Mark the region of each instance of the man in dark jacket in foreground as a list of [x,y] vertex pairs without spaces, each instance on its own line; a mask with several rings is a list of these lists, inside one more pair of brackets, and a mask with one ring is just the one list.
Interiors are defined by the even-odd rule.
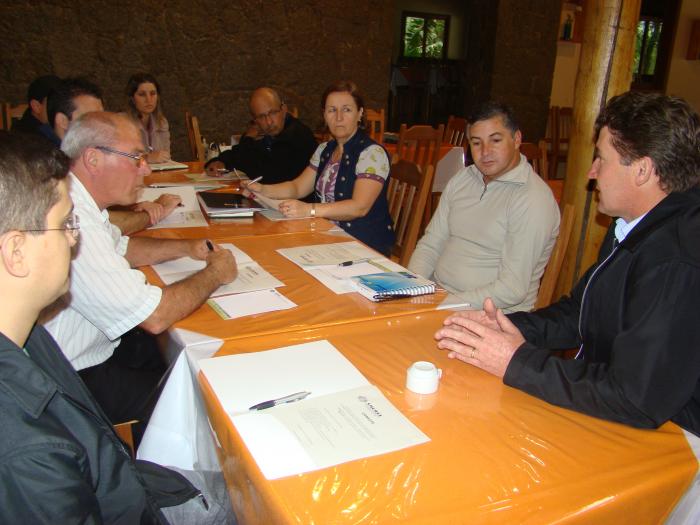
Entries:
[[[545,308],[529,313],[521,312],[506,316],[487,299],[482,310],[450,315],[436,335],[438,347],[448,350],[450,355],[503,378],[503,382],[556,405],[636,427],[655,428],[670,420],[700,437],[700,195],[700,117],[681,99],[655,94],[629,93],[612,98],[596,121],[596,155],[588,176],[597,181],[600,211],[617,219],[603,243],[597,263],[583,276],[570,295]],[[551,354],[550,350],[563,349],[581,347],[576,359],[562,359]]]
[[44,139],[0,132],[0,291],[0,425],[0,523],[168,523],[159,507],[173,507],[183,503],[203,505],[202,501],[193,500],[200,492],[179,474],[151,463],[134,461],[97,404],[48,332],[35,322],[40,310],[68,290],[71,249],[77,242],[80,227],[67,189],[68,158]]

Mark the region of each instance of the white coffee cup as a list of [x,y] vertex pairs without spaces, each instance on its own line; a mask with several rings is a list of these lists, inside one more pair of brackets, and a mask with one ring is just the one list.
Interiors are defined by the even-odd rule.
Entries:
[[437,368],[433,363],[425,361],[419,361],[412,364],[407,371],[406,388],[411,391],[420,394],[429,394],[437,392],[439,380],[442,374],[442,370]]

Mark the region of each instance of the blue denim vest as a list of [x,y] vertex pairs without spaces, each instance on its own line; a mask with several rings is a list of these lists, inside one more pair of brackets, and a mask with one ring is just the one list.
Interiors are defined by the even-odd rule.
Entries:
[[[366,215],[349,221],[337,221],[344,230],[372,248],[388,257],[395,240],[392,221],[388,209],[387,196],[388,178],[384,182],[381,192]],[[363,131],[359,129],[352,138],[345,143],[334,190],[335,201],[351,199],[356,179],[356,165],[360,155],[366,148],[377,143],[368,137]],[[321,154],[317,172],[316,183],[330,160],[332,154],[337,145],[336,140],[330,140]]]

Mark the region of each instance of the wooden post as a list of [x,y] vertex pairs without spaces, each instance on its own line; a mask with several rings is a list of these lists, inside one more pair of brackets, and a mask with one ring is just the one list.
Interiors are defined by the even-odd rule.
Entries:
[[575,208],[575,220],[572,235],[555,291],[555,299],[566,293],[595,260],[605,233],[610,223],[609,218],[597,212],[597,198],[594,192],[589,190],[588,172],[592,162],[594,153],[593,133],[595,120],[598,114],[612,96],[628,91],[631,83],[636,29],[642,0],[589,0],[584,3],[586,12],[580,62],[575,87],[572,126],[571,130],[565,183],[561,205],[573,204]]

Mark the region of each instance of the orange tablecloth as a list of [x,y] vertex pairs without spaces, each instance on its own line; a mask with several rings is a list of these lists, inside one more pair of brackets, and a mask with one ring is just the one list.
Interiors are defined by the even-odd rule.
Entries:
[[[288,310],[264,313],[225,321],[208,305],[204,305],[174,326],[221,339],[237,339],[271,333],[283,333],[290,330],[299,330],[311,327],[350,323],[375,318],[403,315],[421,311],[434,310],[448,294],[441,292],[424,296],[374,303],[356,293],[337,295],[296,265],[275,251],[280,248],[351,241],[352,237],[342,233],[309,232],[284,235],[232,238],[231,242],[250,256],[265,269],[287,285],[277,290],[299,306]],[[151,268],[144,268],[151,282],[160,282]],[[218,242],[227,242],[226,238]]]
[[[441,311],[298,331],[226,342],[218,355],[262,350],[320,339],[328,339],[403,413],[432,439],[429,443],[396,452],[269,482],[263,476],[201,373],[199,379],[212,426],[218,438],[221,463],[239,521],[246,523],[598,523],[659,523],[669,514],[697,471],[697,462],[679,428],[671,422],[654,431],[634,429],[555,407],[502,384],[499,379],[464,363],[447,359],[444,352],[437,350],[432,336],[446,315]],[[439,390],[433,398],[410,397],[404,390],[406,368],[416,360],[430,360],[444,370]]]

